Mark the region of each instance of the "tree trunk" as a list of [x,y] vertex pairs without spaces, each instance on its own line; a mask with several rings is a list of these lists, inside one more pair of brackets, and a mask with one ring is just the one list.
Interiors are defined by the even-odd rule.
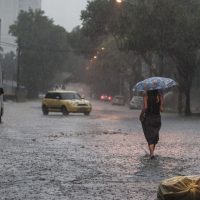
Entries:
[[155,71],[153,67],[152,58],[152,54],[143,54],[142,56],[144,61],[149,67],[149,72],[150,76],[155,76],[155,72],[153,71]]
[[183,98],[182,94],[183,94],[181,89],[179,87],[178,96],[178,107],[177,105],[178,113],[181,114],[182,114],[183,102],[183,101],[182,98],[183,100],[182,96]]
[[190,86],[187,86],[185,89],[185,98],[186,96],[185,103],[185,115],[189,116],[190,114],[191,116],[190,102]]
[[159,57],[160,59],[159,72],[159,76],[163,76],[164,72],[164,56],[162,53]]

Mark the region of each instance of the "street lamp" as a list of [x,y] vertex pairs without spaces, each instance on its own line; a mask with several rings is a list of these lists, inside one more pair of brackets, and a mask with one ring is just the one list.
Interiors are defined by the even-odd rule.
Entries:
[[124,3],[130,5],[134,5],[134,3],[135,5],[134,0],[116,0],[114,1],[118,4],[120,4]]
[[122,3],[124,1],[122,0],[116,0],[117,3]]

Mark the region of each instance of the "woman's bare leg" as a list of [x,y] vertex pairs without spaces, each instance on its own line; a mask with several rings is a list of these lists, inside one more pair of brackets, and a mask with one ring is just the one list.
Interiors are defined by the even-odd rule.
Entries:
[[154,156],[155,144],[149,144],[151,145],[147,145],[149,146],[150,156],[152,159]]

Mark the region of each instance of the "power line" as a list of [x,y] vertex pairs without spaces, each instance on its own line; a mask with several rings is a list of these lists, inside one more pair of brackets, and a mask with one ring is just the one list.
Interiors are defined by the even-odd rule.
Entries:
[[11,43],[0,41],[0,44],[3,46],[8,46],[17,47],[17,44]]
[[[35,45],[34,46],[32,45],[33,46],[20,45],[20,48],[23,50],[38,51],[53,52],[61,53],[65,53],[74,52],[74,53],[79,52],[79,50],[69,49],[54,49],[50,47],[47,46],[43,47],[45,46]],[[13,47],[18,48],[18,45],[13,43],[6,42],[0,41],[0,45],[2,46],[9,47]]]
[[[22,49],[36,51],[42,51],[57,52],[62,52],[60,53],[64,52],[62,53],[69,52],[74,52],[77,50],[67,49],[54,49],[47,47],[37,45],[33,46],[20,45],[21,50]],[[0,41],[1,46],[5,46],[8,47],[8,46],[12,47],[16,47],[17,49],[18,45],[17,44],[6,42]]]
[[56,49],[48,48],[40,46],[34,46],[36,47],[31,46],[33,47],[27,46],[21,46],[22,51],[24,48],[24,50],[39,51],[54,52],[62,53],[73,52],[77,52],[75,50],[69,49]]

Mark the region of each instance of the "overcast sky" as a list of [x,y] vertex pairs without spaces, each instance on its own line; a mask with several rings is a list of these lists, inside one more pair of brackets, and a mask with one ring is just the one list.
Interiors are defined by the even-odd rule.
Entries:
[[70,32],[75,26],[80,25],[81,25],[80,14],[82,12],[80,11],[85,9],[87,4],[87,0],[42,0],[42,10],[44,10],[46,15],[54,20],[55,24],[57,25],[57,24],[64,27],[66,30]]

